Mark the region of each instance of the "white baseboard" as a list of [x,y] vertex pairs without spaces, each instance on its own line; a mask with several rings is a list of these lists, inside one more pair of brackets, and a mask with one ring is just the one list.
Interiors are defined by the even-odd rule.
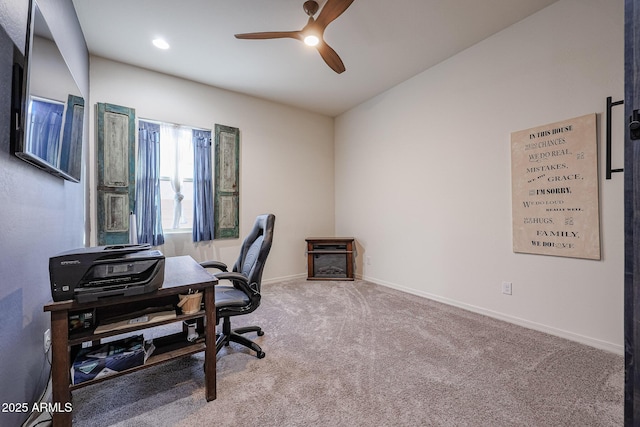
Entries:
[[530,329],[546,333],[610,352],[620,355],[624,355],[624,346],[567,331],[524,319],[502,313],[475,306],[448,298],[408,288],[392,283],[370,277],[360,275],[356,278],[397,290],[429,299],[497,319],[521,326]]
[[262,284],[266,284],[282,282],[285,281],[302,279],[307,277],[307,273],[300,273],[302,274],[297,274],[288,276],[284,276],[276,278],[266,279],[262,280]]

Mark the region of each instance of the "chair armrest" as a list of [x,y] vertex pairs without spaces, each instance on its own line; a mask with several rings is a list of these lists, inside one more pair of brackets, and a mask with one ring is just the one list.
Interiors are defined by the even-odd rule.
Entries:
[[220,270],[224,272],[227,272],[227,265],[222,262],[218,261],[205,261],[200,263],[200,265],[204,268],[214,268]]
[[238,288],[244,292],[248,295],[257,294],[257,290],[249,284],[248,279],[245,275],[237,272],[222,272],[213,275],[219,280],[230,280],[234,282],[234,287]]
[[223,279],[241,281],[246,284],[248,284],[248,278],[242,274],[237,272],[220,272],[213,275],[220,280],[225,280]]

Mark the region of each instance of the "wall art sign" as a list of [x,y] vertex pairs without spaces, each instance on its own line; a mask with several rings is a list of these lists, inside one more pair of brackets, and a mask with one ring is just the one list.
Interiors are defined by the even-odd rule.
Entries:
[[599,206],[596,113],[583,116],[512,133],[511,140],[513,248],[514,252],[600,260]]

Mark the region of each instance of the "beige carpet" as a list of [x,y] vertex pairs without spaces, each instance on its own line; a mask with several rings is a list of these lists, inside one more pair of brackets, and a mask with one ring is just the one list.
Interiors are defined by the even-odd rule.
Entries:
[[73,392],[74,426],[443,426],[614,426],[623,424],[624,361],[623,357],[363,281],[347,282],[311,282],[300,280],[263,286],[262,307],[233,326],[258,323],[265,329],[265,335],[256,339],[267,355],[261,361],[236,344],[218,353],[217,374],[217,401],[205,402],[201,353]]

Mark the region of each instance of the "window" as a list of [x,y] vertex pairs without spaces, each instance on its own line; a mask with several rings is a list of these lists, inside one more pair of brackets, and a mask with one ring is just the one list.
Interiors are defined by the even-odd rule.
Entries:
[[147,120],[140,120],[141,125],[153,123],[159,128],[159,193],[162,230],[166,232],[178,232],[183,231],[187,232],[192,230],[194,217],[194,146],[193,142],[196,132],[210,135],[211,131],[207,130],[201,130],[186,126]]
[[193,129],[189,127],[160,123],[160,190],[162,225],[163,230],[168,231],[183,230],[191,230],[193,223],[193,176],[194,168]]
[[216,124],[215,150],[213,150],[212,131],[146,120],[139,120],[138,161],[136,175],[136,212],[138,242],[159,245],[164,242],[164,231],[177,232],[191,231],[193,242],[208,241],[217,238],[238,238],[239,206],[239,129]]

